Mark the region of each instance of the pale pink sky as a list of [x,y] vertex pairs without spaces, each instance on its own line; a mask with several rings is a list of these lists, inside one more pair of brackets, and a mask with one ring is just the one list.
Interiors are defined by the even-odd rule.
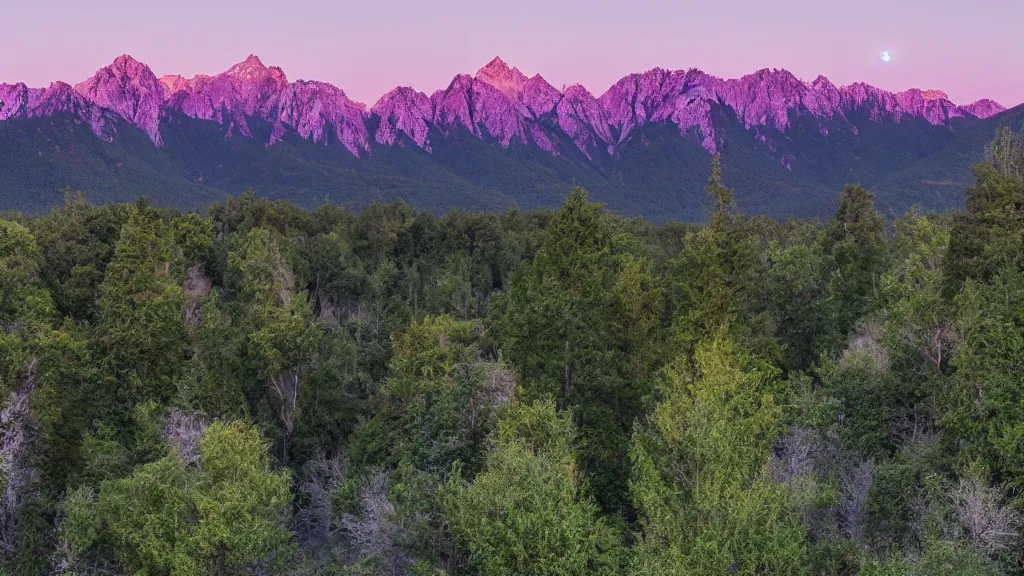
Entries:
[[[1009,107],[1024,101],[1024,0],[857,0],[727,0],[705,1],[632,0],[437,0],[433,1],[227,0],[140,1],[136,0],[12,0],[3,9],[5,54],[0,60],[0,82],[22,81],[40,87],[55,79],[75,83],[125,52],[148,64],[158,74],[219,73],[254,52],[268,65],[281,65],[290,79],[319,79],[341,86],[353,99],[373,104],[379,96],[397,85],[409,85],[428,93],[446,86],[457,72],[473,73],[497,54],[529,75],[539,72],[556,87],[580,82],[597,96],[621,76],[658,66],[671,69],[697,67],[717,76],[734,77],[765,67],[786,68],[808,81],[823,73],[838,85],[861,81],[894,91],[912,87],[942,89],[958,104],[989,97]],[[886,66],[879,58],[888,49],[893,61]]]

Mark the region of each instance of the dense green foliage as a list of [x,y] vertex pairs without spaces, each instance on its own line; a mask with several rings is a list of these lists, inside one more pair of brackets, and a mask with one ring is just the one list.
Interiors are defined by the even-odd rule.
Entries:
[[947,215],[912,210],[894,221],[879,214],[867,187],[846,185],[833,215],[824,222],[747,217],[728,181],[727,159],[713,158],[707,183],[708,223],[658,225],[613,214],[576,187],[555,212],[449,213],[441,218],[401,203],[371,204],[357,214],[328,204],[311,211],[245,194],[197,213],[155,208],[148,201],[92,206],[70,193],[63,207],[41,217],[0,217],[0,574],[285,575],[821,574],[826,575],[1024,574],[1024,151],[1019,134],[1004,132],[974,171],[965,211]]

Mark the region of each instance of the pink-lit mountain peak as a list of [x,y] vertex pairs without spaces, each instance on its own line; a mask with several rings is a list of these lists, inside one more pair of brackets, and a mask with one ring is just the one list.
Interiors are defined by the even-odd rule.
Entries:
[[109,65],[100,69],[91,77],[75,85],[73,89],[91,103],[112,111],[130,123],[144,130],[158,147],[163,142],[159,130],[159,116],[167,89],[158,79],[147,65],[126,54],[118,57]]
[[819,75],[808,85],[812,88],[817,89],[826,89],[835,88],[835,86],[825,75]]
[[271,80],[277,83],[283,84],[287,84],[287,78],[282,69],[276,66],[266,67],[257,55],[250,54],[246,59],[232,66],[224,74],[239,81],[260,82]]
[[503,148],[515,144],[534,144],[551,153],[559,154],[554,125],[590,158],[594,152],[612,154],[635,135],[634,129],[650,123],[675,124],[683,137],[692,138],[696,128],[700,144],[710,152],[717,151],[719,137],[711,110],[718,106],[727,109],[764,143],[761,127],[770,126],[786,132],[793,114],[844,122],[855,111],[864,111],[872,121],[900,121],[919,117],[939,126],[959,116],[987,118],[1005,109],[989,99],[958,107],[941,91],[914,89],[893,93],[860,82],[838,88],[822,75],[808,83],[784,69],[762,69],[736,79],[722,79],[697,70],[654,69],[623,77],[598,98],[579,83],[559,91],[538,74],[529,78],[497,56],[473,75],[457,74],[446,88],[431,95],[400,87],[381,97],[371,109],[349,99],[341,88],[323,82],[301,81],[290,83],[281,68],[266,65],[254,54],[217,75],[168,75],[158,79],[144,63],[124,54],[72,89],[30,89],[20,85],[0,85],[0,95],[10,103],[0,120],[69,111],[90,124],[96,133],[106,138],[116,129],[116,116],[145,131],[159,147],[162,143],[160,131],[164,111],[222,124],[228,136],[253,137],[252,121],[267,122],[274,128],[267,145],[275,144],[289,131],[314,142],[338,142],[358,157],[370,151],[370,139],[382,145],[401,145],[403,133],[418,147],[431,151],[430,133],[436,128],[445,136],[463,128],[475,136],[494,138]]
[[170,75],[166,75],[159,78],[160,82],[168,89],[168,95],[172,94],[180,90],[186,90],[189,86],[189,81],[182,76],[177,74]]
[[500,57],[497,56],[486,65],[477,71],[475,78],[495,88],[513,100],[519,98],[528,79],[517,67],[510,68]]
[[984,119],[996,115],[1008,109],[993,100],[987,99],[982,99],[962,107],[976,117]]
[[944,91],[932,89],[927,90],[923,90],[922,95],[925,100],[949,100],[948,95]]
[[123,54],[115,59],[111,64],[101,68],[91,77],[75,85],[74,89],[81,94],[86,95],[111,82],[120,82],[126,86],[131,85],[140,89],[147,89],[159,85],[157,78],[148,66],[127,54]]

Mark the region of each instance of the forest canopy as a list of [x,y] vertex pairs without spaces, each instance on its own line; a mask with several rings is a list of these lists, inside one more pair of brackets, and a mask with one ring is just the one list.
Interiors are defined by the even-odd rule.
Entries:
[[707,187],[709,212],[705,224],[653,223],[611,214],[576,187],[558,212],[454,212],[438,217],[400,202],[370,205],[357,214],[329,204],[309,211],[246,193],[198,213],[159,208],[146,201],[95,206],[69,190],[64,206],[42,217],[0,214],[0,572],[5,574],[286,575],[417,575],[1024,574],[1024,149],[1020,135],[1005,130],[994,140],[959,213],[937,214],[913,210],[893,221],[878,214],[871,191],[853,183],[842,190],[836,212],[824,222],[743,216],[715,158]]

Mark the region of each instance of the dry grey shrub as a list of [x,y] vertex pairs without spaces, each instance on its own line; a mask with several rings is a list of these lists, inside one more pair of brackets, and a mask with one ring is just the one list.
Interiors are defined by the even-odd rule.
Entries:
[[370,316],[370,314],[366,307],[361,303],[357,303],[356,305],[348,307],[345,311],[344,316],[347,322],[360,324],[366,322]]
[[513,398],[516,386],[515,374],[512,369],[500,363],[489,364],[485,373],[486,377],[486,382],[483,388],[483,397],[491,407],[500,407],[509,404]]
[[990,486],[979,475],[968,475],[959,482],[953,493],[957,514],[961,524],[976,548],[991,555],[1010,550],[1018,541],[1023,523],[1021,515],[1006,504],[1003,492],[1000,488]]
[[57,536],[57,545],[51,561],[51,574],[56,576],[63,575],[69,572],[75,557],[70,542],[62,533],[61,527],[64,521],[65,515],[65,504],[62,500],[58,509],[56,517],[54,521],[54,532]]
[[815,471],[815,460],[816,442],[814,433],[809,429],[801,427],[796,427],[778,439],[769,460],[769,471],[771,479],[777,483],[792,486],[800,480],[812,476]]
[[327,326],[334,327],[349,323],[361,324],[367,322],[371,315],[364,303],[360,302],[337,302],[321,295],[316,298],[318,305],[317,321]]
[[909,415],[905,414],[900,416],[892,425],[892,435],[903,449],[919,455],[931,452],[936,448],[939,438],[932,420],[918,410]]
[[184,313],[184,320],[186,325],[191,329],[195,329],[199,325],[201,318],[201,300],[209,294],[212,288],[212,283],[206,276],[202,264],[196,264],[188,269],[184,284],[184,291],[186,298],[186,305]]
[[855,466],[842,475],[840,488],[839,511],[842,526],[847,536],[853,541],[862,542],[864,537],[864,527],[867,515],[867,506],[868,496],[872,485],[873,473],[875,466],[873,459],[868,459]]
[[399,543],[402,528],[393,521],[395,508],[388,498],[389,475],[384,471],[368,477],[360,488],[361,516],[344,515],[341,524],[360,560],[376,557],[380,559],[388,573],[394,575],[402,574],[409,561],[400,548]]
[[162,436],[173,451],[180,455],[187,466],[198,465],[200,458],[200,441],[208,424],[200,415],[186,412],[175,409],[167,417],[165,421]]
[[281,253],[275,241],[273,249],[273,256],[275,260],[274,279],[275,285],[278,286],[278,293],[279,303],[284,306],[287,306],[295,292],[295,277],[289,266],[282,260]]
[[316,317],[316,321],[324,326],[333,328],[341,325],[343,312],[341,308],[334,303],[331,299],[319,296],[316,298],[318,311]]
[[880,371],[887,372],[889,368],[890,357],[883,340],[884,330],[882,324],[874,320],[865,320],[860,322],[850,338],[848,346],[843,353],[841,361],[844,364],[851,362],[857,357],[863,355],[871,358]]
[[333,494],[340,486],[343,480],[344,462],[341,457],[327,458],[321,455],[308,462],[304,467],[303,478],[298,487],[306,502],[298,511],[295,521],[296,534],[302,543],[311,544],[321,541],[331,534],[334,515],[331,498]]
[[288,435],[292,434],[294,423],[294,417],[299,387],[299,368],[295,367],[270,377],[270,388],[275,393],[278,413]]
[[492,414],[494,410],[510,403],[514,395],[516,384],[514,372],[503,364],[496,362],[483,362],[476,365],[479,366],[481,383],[480,387],[470,400],[470,429],[476,429],[480,413]]
[[919,347],[925,360],[937,368],[941,368],[943,362],[952,357],[961,341],[960,336],[953,326],[945,320],[940,320],[929,326],[922,328],[908,325],[903,327],[900,332],[901,339],[908,344]]
[[813,538],[818,539],[827,538],[835,534],[835,510],[822,505],[823,478],[827,476],[834,450],[832,445],[821,438],[812,430],[797,426],[776,440],[768,465],[769,477],[773,482],[786,486],[795,509],[802,515],[804,524]]
[[28,463],[34,432],[31,425],[31,417],[29,401],[36,385],[36,371],[39,359],[33,357],[28,362],[19,379],[20,388],[12,392],[0,411],[0,499],[0,554],[9,555],[17,552],[16,540],[21,508],[27,490],[37,475]]

